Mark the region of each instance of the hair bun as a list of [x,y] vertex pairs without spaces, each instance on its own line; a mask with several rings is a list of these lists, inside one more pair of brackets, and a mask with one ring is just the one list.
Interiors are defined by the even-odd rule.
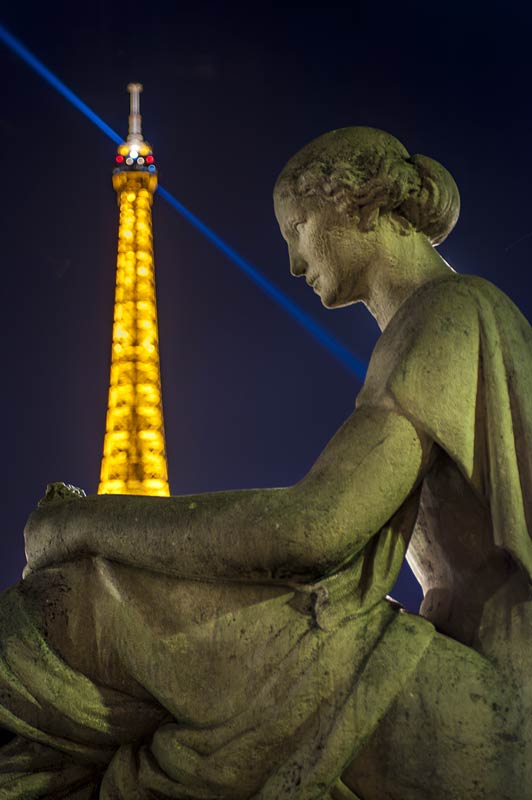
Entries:
[[420,186],[419,191],[408,196],[401,205],[400,211],[417,229],[427,235],[434,246],[441,243],[449,234],[458,220],[460,209],[460,198],[458,188],[451,174],[438,162],[426,156],[416,154],[408,159],[418,173],[420,180]]

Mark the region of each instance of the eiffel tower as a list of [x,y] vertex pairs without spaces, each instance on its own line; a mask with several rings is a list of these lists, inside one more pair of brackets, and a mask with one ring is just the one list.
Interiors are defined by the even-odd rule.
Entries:
[[162,406],[152,228],[152,203],[157,184],[157,170],[151,146],[143,138],[141,130],[140,100],[141,84],[133,83],[127,86],[130,96],[129,130],[127,140],[118,147],[112,179],[119,206],[118,246],[110,382],[103,453],[98,493],[169,496],[169,490]]

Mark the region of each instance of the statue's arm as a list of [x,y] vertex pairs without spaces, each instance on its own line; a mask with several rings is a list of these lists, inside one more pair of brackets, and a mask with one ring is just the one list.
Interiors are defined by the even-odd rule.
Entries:
[[247,490],[162,498],[104,495],[47,504],[32,513],[26,528],[26,551],[29,571],[84,555],[95,554],[120,562],[190,578],[225,578],[246,580],[279,578],[312,579],[328,573],[363,547],[405,501],[427,468],[431,443],[404,417],[389,410],[366,408],[356,411],[336,434],[307,475],[298,483],[288,488]]

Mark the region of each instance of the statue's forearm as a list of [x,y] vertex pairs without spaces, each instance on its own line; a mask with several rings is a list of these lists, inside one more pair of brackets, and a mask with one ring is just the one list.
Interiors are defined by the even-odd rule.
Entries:
[[60,502],[33,512],[26,528],[26,548],[29,567],[33,569],[84,555],[96,555],[132,565],[192,578],[270,579],[289,576],[306,578],[323,573],[326,559],[334,558],[322,540],[329,530],[332,510],[327,502],[319,508],[316,502],[305,502],[305,486],[303,482],[293,487],[222,492],[199,495],[162,498],[127,496],[90,496],[81,500]]
[[[290,489],[259,489],[255,490],[223,492],[184,497],[154,498],[134,498],[134,503],[124,502],[122,514],[117,508],[125,538],[113,536],[110,541],[107,556],[154,569],[162,569],[183,577],[248,579],[261,576],[267,578],[277,572],[282,563],[288,561],[295,567],[298,560],[297,542],[290,539],[289,531],[293,523],[294,509]],[[95,538],[98,543],[103,536],[97,534]]]
[[333,439],[307,476],[294,487],[223,492],[192,496],[161,498],[122,496],[97,496],[54,504],[37,510],[30,518],[26,531],[27,554],[30,570],[87,554],[95,554],[132,565],[192,578],[227,578],[247,580],[288,577],[306,579],[323,575],[361,548],[400,506],[418,479],[423,460],[423,448],[414,428],[404,419],[395,414],[371,411],[355,413]]

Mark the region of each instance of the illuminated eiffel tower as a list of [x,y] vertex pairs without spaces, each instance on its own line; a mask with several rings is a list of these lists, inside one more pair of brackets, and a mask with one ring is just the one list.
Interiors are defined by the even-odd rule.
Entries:
[[151,211],[153,196],[157,186],[157,172],[151,147],[143,138],[141,131],[140,98],[141,84],[130,84],[127,89],[130,94],[129,134],[126,141],[118,147],[112,181],[117,195],[119,210],[118,245],[110,383],[103,454],[98,494],[169,495],[161,390]]

